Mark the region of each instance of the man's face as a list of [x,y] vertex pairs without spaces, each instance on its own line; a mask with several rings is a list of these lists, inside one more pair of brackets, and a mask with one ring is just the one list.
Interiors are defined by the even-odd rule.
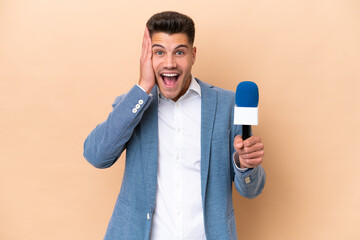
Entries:
[[188,41],[187,35],[184,33],[169,34],[161,32],[152,34],[152,61],[157,85],[164,96],[169,99],[176,101],[183,95],[186,93],[191,81],[191,70],[196,58],[196,48],[191,45]]

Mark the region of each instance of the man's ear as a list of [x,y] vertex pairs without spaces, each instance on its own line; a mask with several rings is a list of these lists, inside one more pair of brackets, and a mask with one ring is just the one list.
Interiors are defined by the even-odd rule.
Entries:
[[193,47],[192,54],[192,64],[194,64],[196,60],[196,49],[197,51],[196,47]]

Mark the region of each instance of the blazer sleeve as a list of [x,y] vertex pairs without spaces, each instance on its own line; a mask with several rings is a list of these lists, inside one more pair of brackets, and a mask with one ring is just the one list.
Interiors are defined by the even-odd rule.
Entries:
[[131,137],[135,128],[140,121],[146,109],[149,105],[152,97],[142,90],[139,86],[135,85],[129,92],[116,98],[112,106],[114,110],[108,115],[108,119],[101,123],[89,134],[84,143],[84,150],[83,154],[85,158],[89,163],[98,168],[107,168],[113,165],[120,156],[125,148],[127,143]]
[[234,181],[235,187],[240,194],[245,197],[250,199],[254,198],[260,194],[263,190],[265,183],[265,172],[262,166],[260,165],[252,169],[249,169],[244,172],[243,172],[236,167],[234,161],[232,161],[233,163],[234,170],[235,174]]
[[[235,150],[232,146],[232,152],[233,152],[231,161],[233,166],[234,174],[234,183],[235,187],[240,194],[245,197],[250,199],[255,197],[262,193],[265,183],[266,177],[264,169],[260,164],[257,167],[243,171],[237,168],[234,161],[233,156],[236,156]],[[241,125],[239,125],[232,129],[236,134],[232,135],[232,140],[237,135],[242,135]]]

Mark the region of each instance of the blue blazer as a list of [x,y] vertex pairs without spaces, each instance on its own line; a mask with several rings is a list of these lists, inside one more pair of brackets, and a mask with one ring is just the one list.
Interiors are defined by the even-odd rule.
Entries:
[[[94,166],[98,168],[106,168],[112,166],[120,156],[126,148],[126,163],[120,192],[106,232],[105,239],[113,240],[118,239],[149,239],[155,203],[157,184],[158,146],[158,98],[157,87],[154,87],[150,96],[135,85],[128,93],[117,97],[113,105],[113,110],[105,121],[98,125],[90,134],[84,142],[84,157]],[[201,192],[206,236],[208,240],[237,239],[234,211],[232,199],[232,184],[233,180],[238,192],[244,197],[253,198],[262,192],[265,182],[265,173],[261,166],[241,172],[234,166],[233,155],[235,151],[233,147],[233,140],[236,135],[241,135],[241,126],[233,126],[233,113],[235,102],[233,92],[218,88],[196,79],[201,87]]]

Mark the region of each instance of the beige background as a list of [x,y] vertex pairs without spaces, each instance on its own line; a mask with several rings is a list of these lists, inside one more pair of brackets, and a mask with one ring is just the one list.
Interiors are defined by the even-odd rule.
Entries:
[[127,91],[137,82],[142,36],[146,20],[154,13],[165,10],[176,10],[190,15],[196,23],[196,35],[195,44],[198,48],[198,56],[193,73],[197,78],[233,91],[240,81],[249,80],[257,82],[260,90],[260,125],[253,130],[264,139],[266,151],[264,166],[267,172],[267,183],[263,194],[254,200],[247,200],[235,193],[234,198],[239,239],[256,240],[337,239],[360,240],[360,143],[359,139],[360,105],[360,1],[356,0],[269,0],[246,1],[242,0],[206,1],[121,1],[117,0],[97,1],[73,0],[0,0],[0,195],[0,239],[103,239],[121,183],[124,161],[123,157],[110,169],[99,171],[86,162],[82,156],[83,140],[99,122],[105,120],[115,97]]

